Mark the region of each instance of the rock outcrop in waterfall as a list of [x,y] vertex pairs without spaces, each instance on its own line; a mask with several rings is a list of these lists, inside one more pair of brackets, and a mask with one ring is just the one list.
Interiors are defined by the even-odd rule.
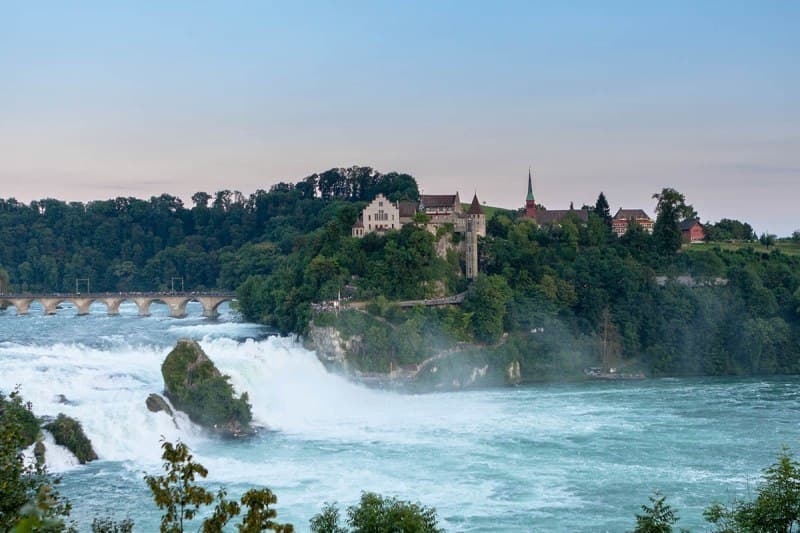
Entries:
[[237,398],[228,376],[221,373],[195,340],[187,339],[180,339],[173,350],[168,354],[162,366],[162,374],[165,386],[164,393],[175,408],[186,413],[192,421],[222,436],[229,437],[237,437],[251,435],[254,431],[250,424],[252,420],[251,408],[246,391]]

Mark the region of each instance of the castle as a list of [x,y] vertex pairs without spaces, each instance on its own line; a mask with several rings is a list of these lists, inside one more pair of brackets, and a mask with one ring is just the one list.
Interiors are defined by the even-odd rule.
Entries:
[[[451,227],[453,232],[463,236],[461,251],[465,261],[465,276],[471,280],[478,274],[478,237],[486,237],[486,218],[476,193],[468,210],[464,212],[458,192],[452,195],[420,195],[420,202],[403,201],[393,203],[380,193],[363,209],[359,218],[352,228],[352,237],[361,238],[370,233],[385,235],[388,231],[397,230],[406,224],[413,223],[417,214],[427,215],[426,229],[436,236],[439,228]],[[436,251],[443,256],[446,252],[446,247],[439,246]]]

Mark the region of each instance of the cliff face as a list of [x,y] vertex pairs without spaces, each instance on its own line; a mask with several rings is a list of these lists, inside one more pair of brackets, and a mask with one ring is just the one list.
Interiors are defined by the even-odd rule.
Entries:
[[162,366],[162,373],[165,385],[164,395],[171,401],[175,408],[185,412],[192,421],[222,436],[233,437],[248,435],[254,432],[250,425],[252,418],[247,392],[236,398],[228,376],[222,375],[195,340],[188,339],[180,339],[173,350],[168,354]]
[[346,373],[351,369],[348,356],[352,359],[352,355],[357,352],[361,339],[360,335],[349,338],[345,338],[341,332],[334,326],[317,326],[312,322],[309,326],[308,331],[308,335],[304,341],[305,347],[316,352],[319,359],[328,367],[335,367],[342,370]]
[[412,364],[387,366],[387,372],[377,372],[361,366],[365,358],[363,337],[356,335],[349,337],[334,326],[318,326],[312,322],[308,329],[308,335],[303,342],[305,347],[316,352],[319,359],[330,370],[340,371],[351,379],[372,386],[398,388],[418,392],[512,385],[520,383],[520,369],[518,361],[503,365],[488,355],[484,347],[462,343],[456,343]]

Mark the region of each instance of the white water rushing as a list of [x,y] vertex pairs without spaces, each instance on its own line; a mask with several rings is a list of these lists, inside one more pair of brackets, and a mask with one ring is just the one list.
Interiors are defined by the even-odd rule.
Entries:
[[[654,489],[660,489],[680,511],[683,527],[700,528],[702,508],[752,483],[782,445],[798,442],[798,380],[663,380],[640,383],[594,383],[423,395],[406,395],[367,389],[328,373],[313,354],[290,339],[265,336],[263,327],[237,323],[229,312],[217,323],[197,317],[181,320],[167,319],[165,309],[150,318],[104,316],[102,306],[89,317],[77,317],[67,309],[54,316],[16,317],[12,311],[0,312],[0,389],[8,391],[18,384],[38,415],[56,416],[60,411],[81,421],[100,459],[88,465],[77,465],[51,442],[46,442],[50,470],[63,473],[62,491],[72,499],[82,531],[94,516],[133,517],[139,531],[156,530],[159,517],[141,477],[160,468],[160,439],[185,441],[208,470],[210,486],[226,485],[233,496],[253,486],[270,486],[278,496],[279,519],[294,523],[299,531],[307,530],[308,519],[328,500],[350,505],[364,489],[436,506],[444,528],[457,531],[619,531],[633,528],[633,515]],[[178,337],[194,337],[239,392],[249,392],[256,424],[266,427],[256,438],[226,442],[207,436],[179,412],[175,423],[167,414],[148,412],[144,402],[148,394],[164,389],[159,366]]]

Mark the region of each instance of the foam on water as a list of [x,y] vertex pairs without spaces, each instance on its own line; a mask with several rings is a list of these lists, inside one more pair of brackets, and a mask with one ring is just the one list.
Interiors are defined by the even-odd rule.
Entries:
[[[45,460],[49,473],[60,474],[72,470],[80,466],[79,460],[65,447],[57,444],[52,434],[46,430],[42,430],[42,442],[45,447]],[[35,445],[31,445],[23,451],[24,458],[27,465],[34,465],[36,461],[34,450]]]
[[[796,415],[798,380],[684,380],[568,385],[422,395],[407,395],[367,389],[327,372],[314,354],[288,338],[268,337],[260,326],[230,322],[230,315],[215,323],[195,315],[183,320],[168,319],[163,308],[150,318],[103,316],[102,309],[92,316],[18,317],[0,314],[0,389],[8,391],[18,384],[39,415],[56,416],[60,411],[81,421],[101,460],[82,467],[56,445],[47,445],[49,469],[64,474],[63,491],[75,501],[75,513],[84,525],[103,512],[98,492],[113,494],[120,517],[132,515],[141,531],[157,528],[158,512],[150,506],[141,471],[158,472],[161,437],[188,442],[198,460],[208,468],[210,484],[226,484],[234,496],[251,486],[269,486],[279,495],[279,516],[302,530],[323,502],[336,500],[346,505],[357,500],[364,489],[434,504],[448,529],[460,531],[516,531],[523,530],[614,531],[632,528],[632,515],[655,487],[675,497],[686,527],[699,528],[703,506],[754,480],[781,444],[798,441],[800,425]],[[239,392],[248,391],[256,423],[268,428],[253,439],[225,441],[207,437],[180,412],[174,421],[164,413],[150,413],[145,406],[146,395],[163,391],[160,365],[178,337],[194,337]]]

